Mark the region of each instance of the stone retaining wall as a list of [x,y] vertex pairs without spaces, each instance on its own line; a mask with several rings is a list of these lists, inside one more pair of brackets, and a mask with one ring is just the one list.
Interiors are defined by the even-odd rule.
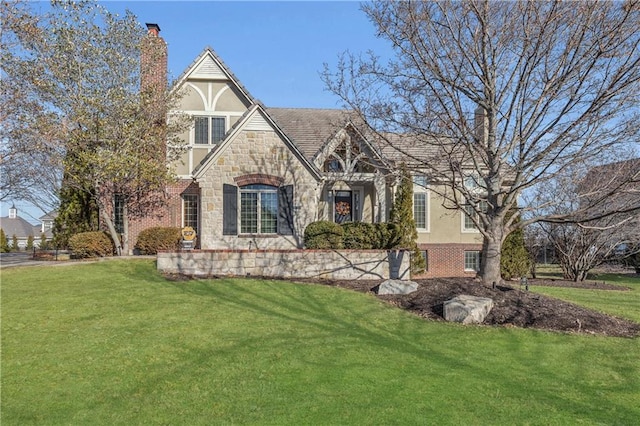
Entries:
[[377,279],[410,279],[410,252],[402,250],[385,251],[381,250],[327,250],[194,250],[178,252],[159,252],[157,256],[157,269],[164,273],[173,273],[199,277],[216,276],[247,276],[291,278],[348,279],[352,280]]

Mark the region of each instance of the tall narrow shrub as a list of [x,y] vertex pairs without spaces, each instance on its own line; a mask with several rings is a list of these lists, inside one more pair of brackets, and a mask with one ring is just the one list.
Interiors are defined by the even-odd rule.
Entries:
[[[531,271],[531,258],[529,253],[526,248],[524,238],[524,229],[518,228],[509,234],[506,238],[502,246],[501,253],[501,277],[507,280],[514,278],[525,276]],[[516,217],[515,222],[520,220]],[[508,217],[513,214],[512,212]]]
[[2,253],[6,253],[10,251],[10,248],[8,242],[7,237],[3,229],[0,228],[0,252]]
[[401,171],[400,184],[396,191],[394,202],[391,211],[391,222],[397,225],[398,229],[399,241],[398,247],[407,249],[412,252],[411,261],[411,267],[412,273],[419,273],[424,271],[425,267],[425,261],[417,245],[417,239],[418,237],[416,225],[413,215],[413,181],[404,164],[402,164]]

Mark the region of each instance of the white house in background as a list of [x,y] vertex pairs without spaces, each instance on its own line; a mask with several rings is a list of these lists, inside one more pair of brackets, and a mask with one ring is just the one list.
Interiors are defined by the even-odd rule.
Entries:
[[0,218],[0,227],[4,232],[8,242],[11,246],[14,235],[16,237],[19,249],[23,251],[26,247],[29,236],[33,237],[33,244],[35,248],[39,247],[43,233],[49,242],[53,236],[52,229],[55,216],[55,212],[50,213],[41,217],[42,224],[34,225],[18,215],[18,211],[14,204],[9,210],[9,215],[5,217]]

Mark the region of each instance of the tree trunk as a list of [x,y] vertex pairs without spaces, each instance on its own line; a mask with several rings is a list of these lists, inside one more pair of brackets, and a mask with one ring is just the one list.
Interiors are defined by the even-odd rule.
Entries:
[[480,277],[485,285],[490,285],[501,282],[501,251],[504,233],[503,222],[503,218],[497,217],[491,220],[486,233],[483,239],[483,246],[480,269]]
[[100,213],[109,231],[109,233],[116,248],[116,252],[118,256],[122,256],[122,249],[119,235],[118,234],[109,215],[104,208],[100,208]]

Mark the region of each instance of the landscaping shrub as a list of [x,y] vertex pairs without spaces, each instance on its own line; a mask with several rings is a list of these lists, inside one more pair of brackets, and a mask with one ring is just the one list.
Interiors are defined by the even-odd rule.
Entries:
[[374,248],[381,249],[393,249],[398,247],[401,241],[401,237],[399,232],[399,228],[397,224],[388,222],[379,223],[373,224],[376,238]]
[[343,249],[343,238],[344,230],[339,224],[328,221],[317,221],[309,224],[304,231],[304,241],[306,249]]
[[10,251],[10,249],[8,241],[5,233],[3,229],[0,229],[0,253],[6,253]]
[[343,245],[345,249],[370,249],[377,248],[376,230],[373,224],[362,222],[348,222],[342,224],[343,232]]
[[159,250],[179,250],[182,236],[180,227],[153,227],[143,230],[139,235],[135,247],[143,255],[153,255],[157,254]]
[[75,258],[82,258],[99,257],[112,256],[114,252],[114,248],[112,240],[105,232],[97,231],[90,232],[84,232],[73,235],[69,239],[69,247],[71,251],[71,256]]

